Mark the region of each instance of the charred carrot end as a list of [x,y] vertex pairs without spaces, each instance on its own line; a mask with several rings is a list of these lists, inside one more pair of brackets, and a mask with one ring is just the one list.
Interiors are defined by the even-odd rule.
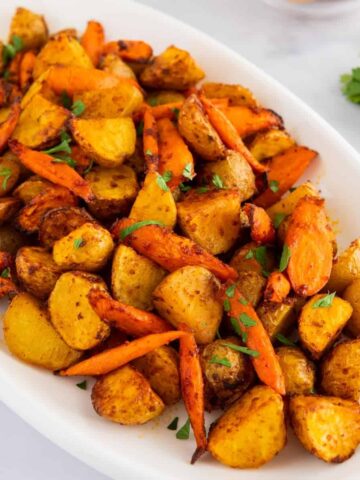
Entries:
[[315,294],[325,286],[329,279],[332,267],[333,248],[330,234],[331,230],[324,207],[324,200],[314,197],[304,197],[297,204],[292,214],[285,238],[285,247],[287,251],[288,260],[287,271],[292,287],[297,294],[303,296],[311,296]]
[[98,289],[92,289],[88,295],[89,301],[93,308],[100,318],[113,327],[118,329],[132,336],[139,337],[154,333],[163,333],[172,329],[171,325],[161,318],[154,314],[142,310],[129,305],[124,304],[111,298],[106,292]]
[[60,94],[65,91],[70,95],[86,91],[107,88],[112,88],[122,84],[120,82],[125,82],[138,85],[131,79],[124,79],[110,73],[95,69],[88,70],[90,69],[79,67],[70,67],[54,66],[49,69],[46,81],[49,86],[55,93]]
[[256,108],[245,106],[231,106],[224,109],[224,113],[235,128],[237,132],[242,138],[271,128],[283,128],[283,120],[279,115],[270,109],[260,108]]
[[26,51],[23,56],[20,63],[19,74],[19,82],[21,90],[24,91],[30,86],[32,79],[33,70],[36,58],[35,52],[31,51]]
[[269,277],[267,283],[264,294],[265,301],[277,303],[282,303],[290,292],[291,288],[290,282],[284,274],[280,272],[272,272]]
[[112,53],[116,54],[125,61],[139,63],[147,63],[152,56],[153,52],[152,47],[144,41],[136,40],[120,40],[107,43],[103,49],[104,54]]
[[0,153],[7,147],[8,141],[16,127],[20,116],[21,109],[20,105],[19,100],[15,100],[12,105],[8,117],[0,126]]
[[14,295],[18,293],[18,290],[16,286],[12,281],[11,279],[7,278],[1,278],[0,276],[0,299],[6,296],[7,295]]
[[259,244],[274,244],[276,235],[275,233],[275,229],[269,216],[264,209],[255,205],[251,204],[246,204],[243,208],[244,213],[246,214],[249,220],[250,228],[250,234],[253,241]]
[[157,126],[156,121],[153,115],[151,110],[147,108],[144,113],[143,143],[144,155],[148,171],[158,171],[159,157],[158,137]]
[[98,65],[103,51],[105,39],[104,29],[101,23],[94,21],[90,21],[87,23],[87,27],[81,39],[81,44],[90,58],[94,66],[97,67]]
[[125,343],[117,347],[105,351],[91,357],[72,366],[67,369],[60,371],[60,376],[95,375],[100,375],[108,373],[128,363],[133,360],[142,356],[159,347],[189,334],[185,332],[179,331],[170,331],[164,333],[154,334],[145,336],[130,342]]

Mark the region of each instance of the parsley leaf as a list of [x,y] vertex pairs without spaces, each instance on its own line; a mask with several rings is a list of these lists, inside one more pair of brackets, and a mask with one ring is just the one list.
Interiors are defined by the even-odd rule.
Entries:
[[221,358],[216,355],[213,355],[209,361],[210,364],[217,364],[222,365],[227,367],[231,367],[232,365],[230,361],[226,358]]
[[2,54],[2,58],[5,65],[8,61],[12,60],[18,52],[20,52],[23,48],[23,42],[22,38],[16,35],[13,35],[9,44],[3,46]]
[[260,246],[254,249],[254,256],[256,260],[265,271],[266,271],[267,267],[267,247],[265,246]]
[[156,182],[159,187],[164,191],[169,191],[169,187],[167,186],[166,181],[165,181],[163,176],[159,174],[156,179]]
[[156,220],[144,220],[135,223],[127,227],[120,231],[120,239],[123,240],[129,235],[140,228],[150,225],[154,225],[163,226],[165,225],[161,222]]
[[279,191],[279,181],[275,180],[270,180],[269,183],[269,187],[271,191],[275,193]]
[[242,313],[239,318],[240,322],[246,327],[251,327],[256,325],[256,321],[253,320],[250,316],[245,313]]
[[334,293],[328,294],[320,298],[316,301],[313,303],[312,307],[313,309],[322,308],[327,308],[331,306],[335,297],[336,293],[337,292],[332,292]]
[[240,298],[239,301],[242,305],[246,305],[245,306],[249,304],[249,302],[244,298]]
[[179,187],[181,191],[185,193],[186,192],[190,190],[191,188],[191,186],[189,185],[183,184],[185,183],[180,183]]
[[72,105],[72,101],[71,98],[65,90],[61,93],[60,98],[60,100],[62,104],[66,109],[70,110]]
[[43,153],[50,155],[52,155],[56,153],[62,152],[70,154],[73,153],[69,144],[71,141],[71,137],[64,130],[61,134],[61,142],[57,145],[49,149],[43,151]]
[[248,355],[253,357],[257,357],[260,355],[258,351],[247,348],[249,347],[241,346],[231,343],[226,343],[228,342],[222,344],[225,346],[229,346],[228,347],[234,350]]
[[190,180],[194,177],[193,168],[192,164],[191,163],[187,163],[189,164],[186,164],[183,170],[182,175],[186,178],[190,179]]
[[238,319],[234,317],[230,317],[230,321],[233,328],[237,335],[241,336],[242,332],[239,325]]
[[227,297],[223,302],[223,305],[225,312],[229,312],[231,310],[231,306],[230,302]]
[[351,74],[343,74],[340,78],[342,85],[342,91],[343,93],[349,101],[360,104],[360,67],[352,69]]
[[236,288],[236,284],[233,284],[229,286],[225,291],[226,296],[230,298],[233,298],[235,293]]
[[[75,160],[74,160],[70,157],[66,155],[61,155],[63,156],[54,156],[53,160],[51,161],[54,163],[64,163],[68,165],[73,168],[77,167],[75,166],[77,165]],[[84,173],[87,173],[85,170]]]
[[198,187],[196,190],[196,192],[200,194],[205,193],[209,190],[207,186],[200,186],[202,187]]
[[153,154],[151,150],[149,149],[148,148],[145,152],[145,155],[152,156]]
[[178,427],[178,423],[179,417],[175,417],[167,427],[167,429],[171,430],[176,431]]
[[288,216],[284,213],[277,213],[274,218],[273,223],[275,229],[278,229],[283,220]]
[[175,107],[176,108],[172,108],[171,110],[174,115],[174,116],[177,121],[179,116],[180,110],[180,109]]
[[6,167],[2,167],[4,168],[0,169],[0,176],[4,177],[1,186],[2,190],[6,190],[8,181],[11,177],[12,173],[12,169]]
[[283,344],[287,346],[296,346],[295,343],[290,340],[286,337],[280,333],[276,334],[276,339]]
[[8,267],[4,269],[3,269],[0,275],[1,278],[9,278],[10,276],[10,268]]
[[253,250],[249,250],[245,256],[245,259],[252,259],[254,257],[254,253]]
[[212,182],[216,189],[223,189],[225,188],[223,182],[222,178],[217,174],[214,174],[212,178]]
[[279,270],[281,272],[283,272],[287,267],[291,256],[291,252],[289,248],[285,243],[283,249],[282,254],[280,259]]
[[78,249],[81,248],[84,244],[85,246],[85,240],[84,242],[83,238],[76,238],[73,243],[74,249]]
[[185,440],[189,439],[190,431],[190,419],[188,418],[185,424],[180,428],[176,434],[176,438],[181,440]]
[[156,106],[158,105],[158,101],[156,97],[153,97],[148,99],[148,104],[151,106]]
[[76,100],[72,105],[71,110],[73,114],[77,117],[79,116],[85,111],[86,107],[84,103],[80,100]]
[[143,135],[144,125],[144,123],[142,119],[138,124],[136,128],[137,136],[140,137]]
[[77,387],[83,390],[87,390],[87,381],[85,380],[81,382],[76,384]]

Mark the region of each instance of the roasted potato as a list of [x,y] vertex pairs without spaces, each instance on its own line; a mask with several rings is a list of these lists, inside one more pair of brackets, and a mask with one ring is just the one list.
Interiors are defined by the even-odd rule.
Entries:
[[297,316],[296,313],[295,303],[293,299],[289,299],[284,303],[263,302],[257,309],[257,313],[263,324],[271,340],[274,340],[278,334],[286,334],[291,328],[295,324]]
[[20,208],[21,207],[21,203],[19,199],[12,197],[2,197],[4,198],[0,198],[0,225],[2,225],[6,222],[13,218]]
[[178,125],[180,133],[189,144],[195,152],[199,154],[204,160],[213,161],[224,159],[226,155],[226,149],[218,134],[207,118],[201,103],[195,94],[191,94],[185,101],[182,107],[181,107],[178,119]]
[[346,330],[353,336],[356,337],[360,336],[360,278],[355,280],[347,286],[342,295],[343,299],[350,303],[353,309],[351,317],[346,326]]
[[221,416],[212,426],[209,433],[208,448],[213,457],[222,463],[237,468],[256,468],[268,462],[283,449],[286,443],[286,428],[284,414],[284,404],[281,396],[269,387],[260,385],[254,387],[246,393]]
[[315,197],[319,197],[319,193],[317,189],[313,186],[311,182],[306,182],[298,187],[283,198],[278,202],[273,205],[266,210],[271,219],[274,220],[278,214],[289,215],[292,213],[297,203],[303,198],[307,196]]
[[310,396],[300,395],[291,398],[289,406],[290,417],[292,426],[296,435],[302,444],[310,453],[327,462],[340,463],[351,457],[359,443],[360,439],[360,406],[355,402],[334,397]]
[[287,395],[304,394],[308,394],[313,393],[315,378],[315,366],[298,347],[287,346],[283,346],[276,349],[276,353],[285,379],[285,389]]
[[153,305],[152,294],[157,285],[162,281],[166,274],[165,270],[147,258],[137,253],[130,247],[122,244],[117,247],[113,258],[111,282],[113,296],[118,300],[129,305],[145,310],[153,310]]
[[23,235],[10,225],[4,225],[0,227],[0,251],[7,252],[13,255],[15,255],[18,249],[25,245],[27,239]]
[[67,367],[78,360],[81,356],[81,352],[74,350],[65,343],[50,323],[48,311],[38,300],[27,293],[19,293],[12,301],[5,313],[3,322],[4,330],[4,336],[6,344],[13,355],[26,362],[52,370],[56,370]]
[[204,73],[187,51],[178,48],[172,45],[168,47],[165,51],[155,58],[149,65],[145,67],[140,76],[140,80],[143,85],[154,88],[165,89],[184,90],[194,85],[204,77]]
[[49,296],[62,272],[60,267],[54,262],[51,253],[40,247],[33,247],[23,247],[18,250],[15,261],[16,269],[16,273],[19,280],[28,292],[40,299],[44,300]]
[[184,234],[214,255],[227,252],[236,242],[240,233],[240,203],[241,199],[237,189],[223,189],[200,193],[190,191],[177,206],[178,218],[179,224]]
[[266,285],[266,279],[263,275],[258,273],[254,271],[244,271],[239,273],[238,278],[238,284],[241,291],[246,300],[252,304],[255,308],[258,305],[264,292]]
[[100,68],[103,70],[123,78],[127,78],[136,79],[136,77],[132,69],[117,55],[113,53],[108,53],[110,54],[105,55],[101,61]]
[[14,35],[21,38],[25,49],[37,49],[43,46],[46,42],[48,38],[48,29],[43,16],[36,14],[29,10],[21,7],[16,9],[16,11],[11,22],[9,36],[9,40],[10,42]]
[[147,103],[152,106],[167,104],[172,103],[182,102],[185,100],[185,96],[181,93],[176,91],[168,90],[162,90],[150,92],[146,99]]
[[85,152],[85,153],[94,158],[99,165],[109,168],[113,168],[122,164],[126,158],[132,155],[135,151],[136,133],[133,121],[130,117],[123,117],[119,118],[111,118],[89,119],[73,118],[70,123],[72,132],[75,140]]
[[99,288],[106,291],[106,285],[100,277],[86,273],[77,271],[62,274],[58,280],[49,298],[49,309],[52,323],[61,336],[68,345],[78,350],[86,350],[95,347],[109,336],[110,330],[109,326],[100,319],[91,306],[88,300],[87,295],[92,288]]
[[172,405],[178,402],[181,398],[178,359],[178,353],[172,347],[166,346],[162,346],[133,361],[133,364],[137,370],[141,372],[149,382],[151,387],[163,401],[165,405]]
[[326,288],[331,291],[335,291],[339,294],[353,281],[360,278],[360,238],[353,241],[348,248],[339,255],[334,264],[332,269],[330,278]]
[[229,264],[239,273],[253,271],[260,274],[264,271],[268,272],[272,270],[275,264],[274,254],[272,249],[264,247],[259,247],[253,242],[249,242],[236,251]]
[[5,158],[4,156],[0,158],[0,197],[6,196],[14,187],[17,183],[20,177],[21,170],[18,162],[10,158]]
[[51,188],[53,184],[37,176],[32,176],[20,184],[13,192],[13,196],[19,198],[22,202],[26,204],[30,202],[35,196]]
[[257,160],[261,162],[268,158],[279,154],[291,147],[295,144],[294,140],[288,133],[283,130],[275,129],[271,129],[265,132],[258,133],[249,145],[249,149],[251,153]]
[[324,360],[321,367],[321,387],[326,394],[348,399],[352,399],[360,403],[360,365],[359,361],[360,355],[360,339],[350,340],[340,343],[335,346]]
[[53,247],[53,259],[58,266],[64,269],[76,269],[86,271],[97,271],[104,267],[106,263],[113,251],[114,245],[110,232],[97,224],[88,222],[77,228],[64,237],[56,241]]
[[52,103],[56,103],[59,101],[59,97],[55,94],[49,86],[47,82],[50,70],[47,70],[37,78],[31,85],[27,91],[24,95],[21,100],[21,108],[25,109],[32,99],[36,95],[40,94],[48,100],[54,102]]
[[252,92],[247,88],[241,85],[237,84],[228,84],[212,82],[206,82],[202,85],[201,89],[204,95],[209,98],[222,98],[229,99],[229,105],[243,105],[251,107],[257,107],[258,103]]
[[325,351],[332,345],[351,316],[352,312],[351,304],[335,296],[330,306],[322,307],[316,307],[317,303],[326,295],[318,294],[311,298],[303,307],[299,319],[299,336],[302,344],[310,353],[314,359],[319,359]]
[[205,344],[214,340],[216,332],[220,323],[223,310],[221,302],[216,298],[219,291],[220,285],[218,281],[214,275],[203,267],[195,266],[187,266],[177,270],[166,277],[156,288],[153,293],[153,299],[154,305],[160,315],[171,323],[176,327],[181,323],[185,324],[193,331],[197,343],[201,344]]
[[158,395],[153,391],[148,381],[144,376],[133,367],[126,365],[98,379],[93,388],[91,397],[94,409],[99,415],[104,417],[111,421],[125,425],[134,425],[143,424],[158,416],[163,412],[165,405]]

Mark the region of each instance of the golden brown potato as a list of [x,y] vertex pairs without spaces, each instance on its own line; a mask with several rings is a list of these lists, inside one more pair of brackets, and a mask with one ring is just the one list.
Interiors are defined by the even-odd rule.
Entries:
[[311,354],[314,359],[319,359],[325,351],[332,345],[351,316],[352,310],[351,304],[337,297],[334,298],[330,306],[324,307],[316,308],[316,303],[326,296],[322,294],[318,294],[313,297],[306,303],[302,309],[299,321],[299,336],[302,344]]
[[195,266],[187,266],[177,270],[166,277],[156,288],[153,293],[154,306],[162,317],[166,319],[176,327],[181,323],[188,325],[195,335],[197,343],[201,344],[205,344],[214,340],[216,332],[220,323],[223,311],[222,305],[217,297],[219,291],[220,285],[218,281],[214,275],[203,267]]
[[146,176],[142,187],[132,207],[130,214],[130,218],[139,221],[150,219],[158,221],[172,228],[176,224],[177,210],[175,200],[170,190],[162,188],[163,182],[160,184],[161,179],[159,174],[155,172],[149,172]]
[[118,300],[129,305],[145,310],[153,310],[153,305],[152,294],[154,290],[166,275],[166,271],[150,260],[140,255],[130,247],[121,244],[117,248],[113,257],[111,283],[113,296]]
[[185,101],[182,107],[181,107],[178,119],[178,125],[180,133],[193,149],[205,160],[214,161],[223,159],[226,155],[226,149],[218,134],[206,116],[202,105],[198,98],[195,94],[191,94]]
[[100,68],[105,71],[113,74],[123,78],[127,78],[136,79],[136,77],[132,69],[116,54],[112,53],[105,55],[101,62]]
[[270,272],[274,268],[275,262],[274,254],[272,249],[264,247],[259,247],[253,242],[249,242],[236,251],[230,262],[230,264],[238,273],[252,271],[256,272],[260,274],[264,271]]
[[238,274],[238,284],[241,291],[246,300],[252,304],[255,308],[258,305],[262,297],[267,283],[266,279],[263,275],[258,273],[254,271],[243,271]]
[[351,317],[346,326],[346,330],[353,336],[356,337],[360,336],[360,278],[355,280],[347,286],[342,295],[343,299],[350,303],[353,309]]
[[308,394],[313,393],[315,378],[315,366],[305,355],[299,348],[290,346],[283,346],[276,349],[276,353],[285,379],[285,389],[287,395],[304,394]]
[[155,58],[149,65],[145,67],[140,76],[141,83],[148,87],[164,89],[184,90],[194,85],[204,77],[204,73],[187,51],[178,48],[172,45],[168,47],[165,51]]
[[229,105],[242,105],[251,107],[255,107],[259,106],[257,101],[252,92],[247,88],[241,85],[237,84],[228,84],[212,82],[206,82],[201,86],[202,91],[206,97],[211,98],[222,98],[229,99]]
[[21,38],[25,49],[37,49],[43,46],[46,42],[48,38],[48,29],[44,17],[24,8],[18,7],[12,19],[10,27],[9,40],[10,42],[14,35]]
[[360,406],[354,402],[333,397],[311,396],[300,395],[291,398],[289,407],[291,423],[296,435],[306,450],[327,462],[340,463],[351,457],[359,443],[360,439]]
[[162,346],[135,360],[133,364],[139,372],[140,371],[149,382],[151,387],[163,401],[165,405],[172,405],[178,402],[181,397],[179,372],[178,361],[178,354],[171,346]]
[[37,176],[32,176],[23,182],[14,190],[13,195],[21,200],[25,204],[29,203],[35,196],[44,191],[52,187],[51,183]]
[[260,385],[254,387],[246,393],[221,416],[212,426],[209,434],[208,449],[215,459],[228,466],[239,468],[256,468],[268,462],[283,449],[286,443],[286,428],[284,416],[284,404],[281,396],[269,387]]
[[85,177],[86,181],[89,182],[90,186],[95,198],[88,205],[89,208],[93,215],[102,219],[110,219],[116,216],[123,216],[128,214],[131,206],[136,197],[138,191],[138,187],[136,175],[133,169],[125,165],[121,165],[115,168],[106,168],[99,166],[95,166]]
[[272,206],[267,209],[267,213],[273,221],[278,214],[290,215],[293,211],[295,207],[299,200],[307,196],[318,197],[319,193],[317,189],[313,186],[311,182],[306,182],[298,187]]
[[23,247],[17,252],[16,259],[16,272],[19,280],[28,292],[37,297],[44,300],[49,296],[61,274],[61,269],[53,260],[51,253],[40,247]]
[[297,314],[296,316],[295,301],[288,299],[286,303],[281,303],[265,302],[258,307],[257,313],[263,324],[271,340],[274,340],[278,334],[286,334],[296,322]]
[[321,387],[326,394],[354,400],[360,403],[360,365],[359,361],[360,355],[360,339],[356,339],[343,342],[336,345],[322,363],[321,373],[322,377],[321,382]]
[[80,359],[81,353],[71,348],[64,342],[50,323],[48,311],[39,301],[27,293],[20,293],[13,299],[4,316],[4,336],[6,344],[13,355],[26,362],[52,370],[56,370],[65,368]]
[[87,155],[94,158],[99,165],[108,168],[113,168],[122,164],[126,158],[130,156],[134,153],[136,140],[136,133],[133,120],[129,117],[122,117],[120,118],[85,119],[75,118],[71,120],[71,128],[74,138]]
[[2,225],[6,222],[13,218],[14,216],[20,208],[21,207],[21,203],[19,199],[12,197],[2,197],[4,198],[0,198],[0,225]]
[[327,287],[331,291],[335,291],[339,294],[353,281],[360,278],[360,238],[353,241],[347,249],[340,254],[334,264]]
[[47,70],[36,79],[31,85],[21,100],[21,109],[25,109],[34,96],[40,94],[50,101],[53,101],[53,103],[56,103],[56,99],[58,98],[50,88],[47,83],[47,80],[50,70]]
[[63,35],[67,35],[77,39],[79,38],[78,32],[75,28],[71,27],[63,29],[62,29],[51,34],[50,37],[51,38],[58,37],[56,36]]
[[279,154],[291,147],[295,144],[294,140],[288,133],[283,130],[271,129],[265,132],[258,133],[249,145],[249,149],[252,154],[257,160],[261,162],[268,158]]
[[46,146],[58,137],[63,129],[66,122],[70,116],[70,112],[64,108],[49,101],[40,94],[33,96],[31,100],[22,112],[12,137],[30,148],[39,149]]
[[56,241],[53,247],[53,259],[58,266],[64,269],[76,269],[84,271],[97,271],[104,267],[106,263],[113,251],[114,245],[110,232],[97,224],[88,222],[77,228],[64,237]]
[[18,249],[25,245],[27,240],[25,236],[24,236],[14,228],[10,225],[4,225],[0,227],[0,251],[7,252],[13,255],[15,255]]
[[171,103],[182,102],[185,100],[185,96],[181,93],[176,91],[168,90],[162,90],[158,91],[154,91],[149,93],[146,99],[147,103],[152,106],[166,104]]
[[125,425],[134,425],[143,424],[153,419],[161,414],[166,407],[161,399],[152,389],[147,379],[133,367],[127,365],[103,376],[97,380],[93,388],[91,397],[94,409],[101,416],[106,418],[111,421]]
[[87,297],[89,291],[93,288],[98,288],[102,290],[106,290],[106,285],[100,277],[83,272],[68,272],[61,275],[56,284],[49,298],[49,309],[52,323],[66,343],[72,347],[79,350],[86,350],[94,347],[99,344],[109,336],[110,330],[109,326],[100,319],[91,306]]
[[0,157],[0,197],[3,197],[11,191],[19,180],[21,171],[20,168],[19,163],[10,157],[6,157],[2,156],[4,157]]

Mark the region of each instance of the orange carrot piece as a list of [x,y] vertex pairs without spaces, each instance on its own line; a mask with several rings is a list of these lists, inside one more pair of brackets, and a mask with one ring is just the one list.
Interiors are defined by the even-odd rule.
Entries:
[[0,108],[6,105],[8,101],[11,91],[11,87],[9,83],[7,83],[4,79],[0,79]]
[[246,214],[249,220],[250,226],[250,233],[252,240],[258,244],[274,244],[276,235],[275,229],[272,223],[271,219],[264,209],[255,205],[251,204],[246,204],[243,208],[244,213]]
[[[253,307],[245,298],[240,291],[238,287],[234,287],[231,283],[227,283],[223,288],[222,299],[228,303],[228,315],[236,321],[239,329],[246,337],[244,339],[247,347],[253,351],[258,352],[258,356],[251,356],[252,362],[258,376],[263,383],[271,387],[279,393],[285,395],[285,386],[284,377],[277,357],[269,337],[263,325]],[[235,288],[232,296],[227,295],[226,292],[229,287]],[[252,319],[254,326],[247,326]]]
[[[269,187],[254,200],[254,204],[264,208],[267,208],[279,201],[283,194],[287,192],[296,182],[302,175],[312,160],[317,156],[317,152],[302,146],[294,146],[275,156],[270,160],[269,167],[269,171],[267,175]],[[270,188],[273,184],[273,190]],[[274,185],[276,190],[274,193]]]
[[7,118],[4,122],[0,124],[0,153],[7,147],[8,141],[16,127],[18,121],[20,116],[21,110],[19,99],[16,99],[12,104],[9,114]]
[[165,172],[171,172],[171,179],[166,183],[172,191],[185,179],[183,173],[186,166],[188,174],[187,179],[191,175],[193,178],[194,174],[194,162],[192,154],[172,121],[167,118],[163,118],[157,122],[159,149],[160,158],[159,159],[159,173],[162,174]]
[[303,296],[311,296],[315,294],[325,286],[329,279],[332,267],[333,249],[331,238],[331,230],[325,210],[324,205],[324,200],[314,197],[304,197],[297,204],[291,216],[285,239],[285,248],[287,247],[290,256],[287,267],[287,271],[291,285],[296,294]]
[[13,83],[18,85],[19,83],[20,66],[24,54],[23,52],[17,52],[15,56],[11,61],[7,69],[8,73],[8,78],[9,82]]
[[81,44],[90,58],[94,66],[97,67],[99,63],[103,51],[105,40],[105,36],[104,29],[101,23],[94,21],[88,21],[86,29],[81,39]]
[[22,58],[20,63],[19,74],[19,82],[21,90],[24,91],[31,85],[32,79],[33,70],[36,58],[36,55],[34,51],[28,50],[30,51],[25,52]]
[[241,138],[265,130],[272,128],[283,128],[283,121],[281,117],[272,110],[263,108],[255,108],[244,106],[229,106],[222,111],[235,128]]
[[282,303],[290,292],[291,288],[290,282],[284,274],[280,272],[272,272],[267,280],[267,284],[265,289],[264,296],[265,301],[277,303]]
[[7,295],[14,295],[18,293],[18,290],[16,286],[13,282],[13,281],[8,278],[1,278],[0,276],[0,299]]
[[[210,271],[221,280],[236,279],[238,275],[236,271],[231,267],[224,263],[191,240],[173,233],[170,229],[156,225],[146,225],[127,235],[123,242],[127,245],[132,247],[139,253],[145,256],[169,271],[174,271],[182,267],[189,265],[195,265],[202,266]],[[123,218],[116,222],[111,231],[115,238],[120,238],[123,230],[138,222],[128,218]]]
[[156,121],[151,111],[151,109],[147,108],[144,113],[143,143],[143,150],[148,172],[154,171],[158,171],[159,158],[158,135],[157,126]]
[[153,334],[142,337],[133,341],[124,343],[117,347],[102,352],[61,371],[59,375],[66,376],[89,375],[100,375],[108,373],[150,352],[163,345],[189,334],[181,331],[169,331],[163,333]]
[[84,174],[88,168],[89,168],[92,163],[92,161],[78,145],[73,145],[71,148],[72,152],[71,153],[71,157],[76,163],[76,169],[80,174]]
[[[159,105],[151,107],[152,114],[156,120],[163,118],[176,119],[176,113],[182,106],[184,102],[174,102],[165,104]],[[225,98],[223,99],[217,99],[215,98],[211,100],[214,105],[220,107],[224,108],[228,105],[229,100]]]
[[93,308],[98,315],[102,319],[111,326],[120,329],[125,333],[132,336],[139,337],[154,333],[161,333],[172,330],[172,326],[160,317],[154,314],[134,307],[115,300],[102,290],[97,289],[93,289],[88,293],[88,298]]
[[112,53],[116,54],[122,59],[127,62],[146,63],[149,61],[152,56],[153,52],[152,47],[144,41],[136,40],[120,40],[109,42],[104,45],[103,52],[104,54]]
[[63,163],[54,163],[53,157],[44,153],[32,150],[26,147],[16,140],[14,139],[9,141],[9,146],[13,152],[20,160],[24,166],[36,174],[56,184],[67,188],[75,194],[88,202],[94,198],[89,184],[73,169],[69,166]]

